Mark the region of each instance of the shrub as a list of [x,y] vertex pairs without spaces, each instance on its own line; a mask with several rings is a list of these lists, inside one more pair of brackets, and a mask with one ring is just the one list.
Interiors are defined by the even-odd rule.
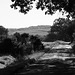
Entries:
[[23,46],[22,48],[21,44],[16,43],[11,40],[10,38],[7,38],[3,40],[0,44],[0,54],[4,55],[9,54],[15,57],[17,57],[19,55],[23,56]]

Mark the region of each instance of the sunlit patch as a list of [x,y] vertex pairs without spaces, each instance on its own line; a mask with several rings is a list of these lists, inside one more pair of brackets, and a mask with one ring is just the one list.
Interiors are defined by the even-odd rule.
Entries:
[[16,61],[16,59],[10,55],[8,56],[4,56],[0,57],[0,68],[5,68],[6,67],[15,61]]
[[53,49],[72,49],[71,45],[59,45],[52,48]]

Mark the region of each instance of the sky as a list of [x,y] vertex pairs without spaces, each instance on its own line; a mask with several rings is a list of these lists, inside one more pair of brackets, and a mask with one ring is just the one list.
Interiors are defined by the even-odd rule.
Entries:
[[[35,8],[35,5],[33,9],[28,12],[28,14],[24,15],[25,14],[21,13],[17,10],[12,9],[10,6],[12,4],[11,0],[0,0],[0,25],[4,26],[6,28],[22,28],[31,26],[44,25],[53,25],[53,21],[57,18],[62,17],[62,14],[58,12],[55,12],[57,13],[51,16],[52,15],[45,15],[44,11],[38,10]],[[65,17],[64,15],[63,17]]]

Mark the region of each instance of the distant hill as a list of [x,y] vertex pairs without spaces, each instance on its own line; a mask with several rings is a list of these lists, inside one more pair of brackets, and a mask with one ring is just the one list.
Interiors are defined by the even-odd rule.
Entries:
[[19,32],[20,34],[25,33],[29,33],[31,35],[41,35],[42,36],[47,35],[49,30],[50,30],[50,25],[40,25],[36,26],[31,26],[27,28],[23,28],[15,29],[7,29],[9,30],[8,34],[10,35],[16,33],[14,32]]

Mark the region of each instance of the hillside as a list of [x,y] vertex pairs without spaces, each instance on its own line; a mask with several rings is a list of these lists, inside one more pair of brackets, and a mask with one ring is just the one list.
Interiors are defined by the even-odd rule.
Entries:
[[49,30],[50,30],[50,26],[48,25],[40,25],[38,26],[31,26],[27,28],[23,28],[15,29],[9,29],[9,35],[16,33],[14,32],[19,32],[20,34],[25,33],[29,33],[31,35],[41,35],[42,36],[47,35]]

